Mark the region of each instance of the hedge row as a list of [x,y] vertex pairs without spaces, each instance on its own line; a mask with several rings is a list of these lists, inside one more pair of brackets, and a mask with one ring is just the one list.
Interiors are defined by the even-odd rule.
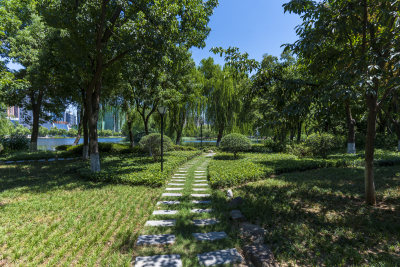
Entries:
[[[289,154],[278,153],[272,154],[265,154],[245,153],[237,160],[225,153],[220,153],[210,162],[209,171],[210,184],[214,187],[226,187],[239,185],[246,182],[259,180],[270,176],[273,174],[278,174],[299,171],[305,171],[319,168],[338,167],[364,167],[364,153],[360,153],[355,155],[345,154],[337,154],[329,156],[327,159],[317,158],[302,158]],[[375,155],[374,166],[391,166],[400,164],[400,153],[392,151],[388,151],[377,149]]]
[[102,159],[102,171],[93,175],[90,171],[89,166],[78,170],[81,177],[96,181],[103,181],[116,183],[120,184],[141,185],[156,187],[164,185],[165,181],[171,176],[176,169],[187,161],[201,154],[201,151],[173,151],[167,153],[164,159],[164,172],[161,172],[160,167],[160,162],[155,162],[151,157],[127,155],[115,156],[108,156]]

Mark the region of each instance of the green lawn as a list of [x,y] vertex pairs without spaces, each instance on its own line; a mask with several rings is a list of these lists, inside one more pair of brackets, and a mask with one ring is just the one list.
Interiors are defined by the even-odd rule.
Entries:
[[[69,162],[58,162],[8,165],[0,165],[0,265],[28,265],[32,266],[43,265],[109,265],[113,266],[130,265],[134,251],[134,245],[139,232],[154,209],[155,204],[161,195],[162,189],[149,187],[120,185],[98,182],[93,182],[80,178],[77,171],[85,165],[79,161]],[[111,160],[116,164],[122,164],[123,159],[110,158],[104,157],[104,166]],[[166,168],[170,170],[169,162],[175,162],[170,158],[166,158]]]
[[[283,265],[333,266],[346,265],[400,266],[400,166],[378,167],[375,174],[376,180],[377,197],[379,205],[375,207],[366,206],[363,202],[363,168],[330,168],[284,174],[261,181],[249,183],[241,187],[234,189],[234,196],[241,196],[246,200],[242,210],[245,216],[253,222],[260,224],[268,230],[266,242],[273,249],[276,259]],[[221,198],[224,193],[220,192]]]

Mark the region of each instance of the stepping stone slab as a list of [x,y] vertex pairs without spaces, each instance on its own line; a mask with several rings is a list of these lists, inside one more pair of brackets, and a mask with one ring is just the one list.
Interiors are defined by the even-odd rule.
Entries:
[[262,244],[258,244],[254,245],[255,244],[251,245],[248,245],[243,248],[244,253],[246,258],[250,260],[254,265],[258,267],[258,266],[262,267],[267,266],[276,266],[276,264],[273,253],[270,248],[266,245]]
[[183,174],[178,173],[174,174],[174,176],[186,176],[188,174]]
[[208,186],[208,184],[204,183],[200,183],[198,184],[194,184],[192,185],[198,187],[203,186]]
[[196,219],[198,220],[193,220],[193,224],[196,226],[202,226],[213,225],[219,223],[219,221],[215,219]]
[[207,180],[195,180],[195,182],[207,182]]
[[156,256],[136,257],[134,267],[183,267],[180,255],[154,255]]
[[186,180],[178,179],[173,179],[170,181],[177,182],[183,182]]
[[151,214],[156,215],[173,215],[178,213],[178,211],[176,210],[156,210]]
[[193,188],[193,191],[206,191],[210,189],[207,188]]
[[156,203],[158,204],[156,205],[163,205],[161,204],[168,205],[175,205],[180,204],[180,201],[160,201]]
[[168,183],[168,185],[177,186],[184,186],[184,184],[182,183]]
[[183,195],[180,193],[163,193],[162,196],[167,197],[179,197]]
[[23,160],[18,160],[20,161],[16,161],[16,163],[22,163],[26,161]]
[[205,200],[201,201],[197,200],[193,200],[192,203],[197,204],[211,204],[211,200]]
[[231,219],[236,220],[244,220],[245,218],[241,212],[240,210],[232,210],[230,213],[230,215]]
[[59,161],[63,161],[65,159],[63,158],[58,158]]
[[191,194],[192,197],[209,197],[212,195],[208,194]]
[[212,232],[208,233],[194,233],[192,234],[196,240],[201,241],[213,241],[226,238],[227,236],[228,235],[224,232]]
[[176,220],[151,220],[146,222],[145,226],[149,226],[166,227],[175,226],[176,222]]
[[38,162],[45,162],[47,160],[43,159],[39,159],[41,160],[38,160]]
[[180,191],[184,189],[182,188],[167,188],[164,190],[169,191]]
[[195,171],[195,173],[205,173],[205,171]]
[[156,245],[173,244],[175,241],[175,235],[172,235],[167,234],[163,235],[143,235],[139,236],[137,241],[136,245],[140,246],[141,245]]
[[243,260],[242,256],[241,256],[235,248],[231,248],[233,249],[228,249],[198,254],[198,258],[200,265],[206,266],[210,266],[226,264],[241,263]]
[[191,213],[210,213],[214,210],[210,209],[193,209],[192,208]]
[[48,159],[49,162],[55,161],[57,159],[53,158]]

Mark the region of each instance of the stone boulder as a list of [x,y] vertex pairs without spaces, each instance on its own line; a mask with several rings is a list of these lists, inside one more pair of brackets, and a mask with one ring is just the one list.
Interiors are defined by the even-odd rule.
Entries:
[[245,221],[246,219],[243,214],[242,214],[240,210],[232,210],[230,213],[230,218],[235,221]]
[[245,222],[239,225],[239,234],[241,238],[245,241],[249,243],[259,244],[263,244],[264,242],[265,235],[267,231],[263,228],[254,224],[253,224]]
[[231,208],[236,208],[242,205],[244,201],[242,197],[235,197],[237,198],[233,198],[228,205],[230,209]]
[[268,246],[263,244],[256,244],[254,245],[248,245],[243,248],[243,252],[244,252],[246,258],[254,264],[254,266],[259,267],[265,267],[280,266],[275,262],[274,257],[272,252]]

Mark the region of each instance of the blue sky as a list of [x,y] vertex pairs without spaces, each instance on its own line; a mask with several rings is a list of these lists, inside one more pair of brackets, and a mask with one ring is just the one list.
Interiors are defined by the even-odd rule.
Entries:
[[297,15],[284,13],[282,5],[290,0],[219,0],[220,4],[214,11],[209,24],[211,31],[206,41],[206,47],[203,49],[192,48],[191,50],[197,66],[202,59],[211,56],[214,58],[216,63],[223,65],[224,61],[219,55],[215,55],[208,51],[214,46],[226,48],[230,46],[235,46],[239,48],[241,52],[248,52],[250,57],[260,61],[265,53],[276,56],[280,55],[283,49],[281,45],[287,43],[292,43],[298,39],[295,32],[295,27],[301,23],[301,18]]

